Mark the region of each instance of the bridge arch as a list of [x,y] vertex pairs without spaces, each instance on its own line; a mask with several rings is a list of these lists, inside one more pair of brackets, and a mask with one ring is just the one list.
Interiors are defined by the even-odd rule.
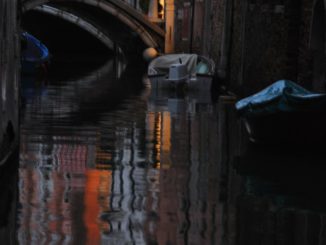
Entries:
[[85,30],[102,42],[105,46],[111,50],[114,50],[114,42],[101,30],[96,26],[89,22],[73,14],[68,12],[51,6],[46,5],[42,5],[35,8],[34,9],[34,10],[63,19],[67,21],[76,25]]
[[[143,25],[131,17],[124,11],[120,8],[104,0],[68,0],[64,1],[56,0],[25,0],[22,4],[22,11],[23,13],[49,3],[72,2],[77,2],[89,5],[95,7],[99,8],[109,14],[114,16],[120,20],[120,21],[126,25],[132,30],[137,33],[140,38],[146,46],[151,47],[157,48],[160,46],[158,43],[146,29]],[[162,32],[157,34],[162,36]]]

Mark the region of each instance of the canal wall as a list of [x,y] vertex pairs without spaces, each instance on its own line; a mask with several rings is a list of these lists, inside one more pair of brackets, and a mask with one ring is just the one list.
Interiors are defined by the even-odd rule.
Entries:
[[[289,79],[295,81],[309,89],[320,91],[325,91],[325,75],[324,68],[326,64],[325,47],[325,9],[323,0],[267,0],[196,0],[192,1],[186,0],[176,0],[176,52],[194,52],[206,55],[213,59],[216,64],[216,71],[220,81],[236,92],[244,95],[260,89],[280,79]],[[190,17],[194,14],[194,20]]]
[[229,86],[240,94],[247,94],[261,89],[279,79],[287,79],[295,81],[308,88],[317,87],[313,78],[312,56],[313,52],[310,46],[311,26],[313,3],[305,0],[299,1],[288,0],[284,1],[276,0],[265,1],[257,0],[249,0],[247,1],[235,1],[233,6],[232,27],[232,34],[229,61],[226,79]]
[[[232,7],[232,23],[230,53],[225,78],[229,86],[239,94],[246,95],[261,89],[279,79],[288,79],[296,82],[309,89],[316,91],[325,91],[324,82],[325,46],[324,42],[314,47],[313,40],[315,39],[320,40],[325,34],[325,28],[324,17],[325,9],[323,5],[323,0],[318,0],[314,1],[306,0],[297,1],[293,0],[271,0],[267,1],[255,0],[240,1],[236,0]],[[213,57],[217,62],[219,57]],[[218,62],[218,67],[222,64]],[[315,11],[316,8],[321,11]],[[312,31],[317,28],[317,31]]]
[[18,146],[18,123],[19,101],[19,82],[20,78],[19,71],[20,62],[19,55],[19,44],[20,37],[19,33],[18,0],[0,0],[0,80],[1,84],[0,89],[0,136],[0,166],[9,157],[9,153],[13,151],[13,147],[14,145]]

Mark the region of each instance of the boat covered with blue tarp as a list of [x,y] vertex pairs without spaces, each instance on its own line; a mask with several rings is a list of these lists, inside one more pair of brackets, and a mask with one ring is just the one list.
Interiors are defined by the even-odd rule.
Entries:
[[242,114],[247,116],[264,115],[272,113],[277,113],[281,111],[286,112],[308,110],[318,110],[326,108],[326,94],[317,93],[313,93],[300,86],[293,82],[288,80],[281,80],[276,82],[268,87],[257,93],[241,100],[236,103],[236,109]]
[[22,69],[23,73],[34,73],[40,68],[48,63],[50,59],[50,54],[48,48],[39,40],[28,32],[22,32],[21,36],[23,45],[22,48]]
[[270,140],[277,141],[301,140],[309,142],[313,141],[322,137],[326,136],[326,94],[322,93],[314,93],[289,80],[281,80],[276,82],[259,92],[255,94],[238,101],[235,106],[240,116],[244,119],[246,127],[252,141]]

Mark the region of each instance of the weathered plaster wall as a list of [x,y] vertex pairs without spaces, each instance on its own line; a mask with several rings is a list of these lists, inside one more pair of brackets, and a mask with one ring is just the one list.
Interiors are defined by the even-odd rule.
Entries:
[[189,43],[190,45],[190,36],[191,30],[190,32],[191,22],[191,12],[192,14],[191,5],[191,1],[189,0],[175,0],[175,9],[176,13],[175,20],[175,33],[176,31],[175,38],[175,51],[178,52],[189,52],[190,50]]
[[226,0],[213,0],[212,2],[211,15],[211,28],[210,32],[211,32],[210,42],[208,54],[214,61],[217,67],[217,70],[221,63],[221,58],[223,51],[222,43],[224,38],[223,33],[223,31],[232,31],[230,30],[225,30],[225,8]]
[[[323,58],[314,58],[313,53],[309,45],[311,28],[313,1],[305,0],[298,1],[294,0],[271,0],[267,1],[259,0],[245,0],[247,1],[234,0],[233,12],[232,37],[232,41],[230,59],[230,70],[228,84],[235,90],[242,94],[252,93],[279,79],[288,79],[293,80],[306,87],[317,90],[323,90],[321,81],[315,78],[313,72],[317,69],[313,67],[314,61],[320,64]],[[323,66],[318,69],[325,69]]]
[[[258,90],[262,88],[276,80],[285,78],[292,79],[290,72],[289,65],[290,49],[296,45],[290,39],[291,35],[289,32],[290,19],[285,5],[281,3],[283,1],[236,1],[234,12],[233,30],[232,35],[232,44],[230,65],[231,69],[230,80],[230,84],[237,89],[240,85],[242,93],[249,93],[253,90]],[[295,49],[291,52],[294,56]]]
[[298,52],[299,50],[298,59],[298,75],[297,77],[298,81],[306,85],[309,89],[315,87],[313,83],[314,78],[313,77],[313,51],[310,46],[311,26],[312,22],[313,8],[314,1],[310,0],[302,0],[301,17],[300,34]]

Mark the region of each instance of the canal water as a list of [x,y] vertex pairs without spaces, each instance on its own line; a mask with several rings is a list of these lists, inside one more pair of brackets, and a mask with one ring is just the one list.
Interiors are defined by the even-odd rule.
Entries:
[[89,69],[87,64],[80,64],[76,67],[65,64],[56,68],[63,76],[22,77],[21,143],[18,176],[18,193],[16,199],[16,239],[19,244],[208,244],[285,244],[326,244],[326,203],[323,198],[326,194],[325,161],[320,155],[267,147],[257,147],[248,143],[241,123],[234,112],[234,98],[225,95],[213,100],[210,93],[199,94],[195,93],[176,94],[172,91],[153,91],[139,64],[123,62],[111,59]]

